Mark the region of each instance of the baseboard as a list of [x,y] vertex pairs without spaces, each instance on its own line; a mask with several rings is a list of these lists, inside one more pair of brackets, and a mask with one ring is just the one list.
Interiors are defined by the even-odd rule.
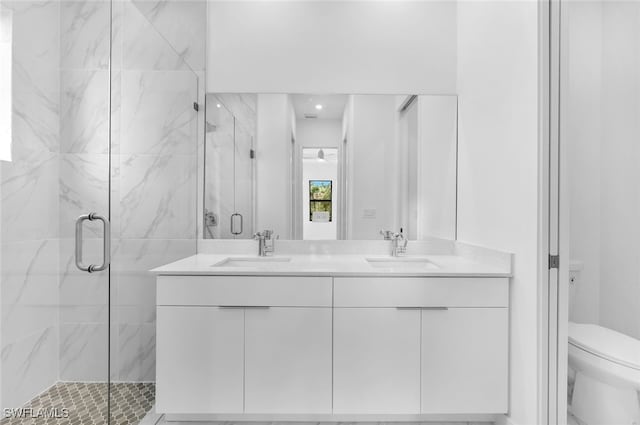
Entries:
[[500,415],[495,417],[495,425],[517,425],[516,423],[512,421],[510,417],[506,415]]
[[332,423],[345,422],[365,422],[369,423],[390,422],[408,422],[417,423],[434,422],[438,423],[453,422],[492,423],[496,424],[497,415],[488,414],[417,414],[413,415],[407,414],[369,414],[365,415],[347,414],[217,414],[213,415],[207,414],[165,414],[163,419],[167,422],[179,424],[196,422],[200,425],[218,424],[222,422],[311,422],[315,423],[322,422]]

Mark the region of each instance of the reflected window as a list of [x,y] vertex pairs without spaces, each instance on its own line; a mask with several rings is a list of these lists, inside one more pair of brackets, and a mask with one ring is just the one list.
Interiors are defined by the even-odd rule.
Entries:
[[332,222],[332,180],[309,180],[309,221],[316,222]]

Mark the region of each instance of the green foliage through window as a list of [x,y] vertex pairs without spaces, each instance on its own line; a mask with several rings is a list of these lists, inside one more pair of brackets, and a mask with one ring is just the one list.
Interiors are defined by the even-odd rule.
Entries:
[[313,219],[314,212],[323,213],[328,213],[328,222],[332,221],[332,180],[309,180],[309,221],[325,221],[323,220]]

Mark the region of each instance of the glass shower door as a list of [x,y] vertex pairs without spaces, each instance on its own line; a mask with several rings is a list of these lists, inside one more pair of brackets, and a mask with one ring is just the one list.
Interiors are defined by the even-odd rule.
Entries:
[[26,423],[137,424],[153,406],[155,371],[155,280],[149,269],[196,253],[197,121],[198,77],[168,39],[167,25],[178,11],[188,16],[205,16],[203,11],[181,7],[204,8],[204,2],[176,3],[178,10],[156,9],[153,3],[124,0],[62,1],[0,0],[0,403],[2,424]]
[[[109,255],[108,238],[110,167],[109,101],[111,2],[103,0],[89,2],[60,1],[0,0],[0,85],[2,104],[0,111],[0,141],[2,145],[0,221],[0,285],[1,313],[0,320],[1,362],[0,366],[2,423],[50,423],[54,421],[80,423],[106,423],[108,419],[109,343]],[[76,228],[76,221],[81,215],[82,219]]]
[[204,8],[205,2],[179,2],[161,7],[154,2],[114,0],[112,20],[110,155],[111,170],[110,191],[111,242],[112,246],[110,322],[110,423],[119,424],[136,423],[155,402],[155,362],[156,278],[149,270],[196,253],[198,142],[198,76],[170,40],[176,40],[174,22],[185,13],[189,16],[204,16],[204,12],[192,8]]

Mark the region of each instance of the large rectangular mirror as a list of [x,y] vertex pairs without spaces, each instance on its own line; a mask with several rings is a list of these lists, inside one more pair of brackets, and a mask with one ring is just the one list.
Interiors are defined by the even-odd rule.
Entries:
[[206,120],[203,237],[209,239],[248,239],[258,230],[269,229],[284,239],[326,240],[337,239],[381,239],[380,230],[403,231],[406,238],[414,240],[432,237],[455,239],[456,219],[457,127],[457,97],[448,95],[401,95],[208,93],[206,97]]

